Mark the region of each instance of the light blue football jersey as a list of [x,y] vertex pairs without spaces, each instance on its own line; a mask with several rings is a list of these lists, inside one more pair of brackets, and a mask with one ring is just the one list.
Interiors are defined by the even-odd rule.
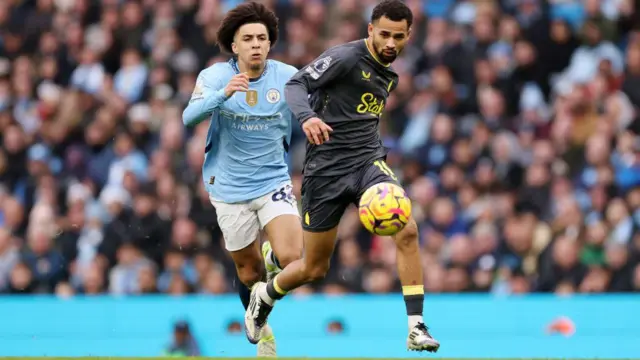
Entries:
[[297,71],[295,67],[273,60],[267,60],[264,72],[260,77],[251,81],[247,92],[237,92],[227,99],[224,93],[224,88],[232,77],[239,73],[236,61],[232,59],[228,62],[217,63],[200,72],[191,100],[183,113],[183,121],[186,126],[193,126],[207,119],[211,119],[206,142],[203,170],[203,179],[206,189],[216,200],[228,203],[236,203],[250,201],[275,190],[282,182],[291,181],[285,157],[289,146],[291,135],[292,115],[284,99],[284,87],[287,82]]

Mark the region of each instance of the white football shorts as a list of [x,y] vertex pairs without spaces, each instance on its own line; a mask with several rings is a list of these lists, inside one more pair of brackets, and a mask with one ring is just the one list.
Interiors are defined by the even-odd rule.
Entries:
[[270,221],[281,215],[295,215],[300,218],[297,202],[293,192],[292,183],[288,182],[280,185],[276,190],[258,198],[253,200],[241,203],[226,203],[216,200],[210,194],[210,201],[216,210],[218,222],[224,237],[226,249],[231,252],[242,250],[257,240],[260,232]]

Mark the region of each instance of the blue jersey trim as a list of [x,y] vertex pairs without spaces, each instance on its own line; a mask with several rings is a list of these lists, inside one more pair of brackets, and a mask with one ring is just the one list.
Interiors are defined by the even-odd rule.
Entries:
[[[229,60],[229,64],[230,64],[235,74],[239,74],[240,72],[237,62],[237,57],[234,57]],[[265,67],[261,75],[257,78],[250,79],[251,83],[259,80],[263,78],[267,74],[269,66],[269,60],[266,60],[265,65]]]

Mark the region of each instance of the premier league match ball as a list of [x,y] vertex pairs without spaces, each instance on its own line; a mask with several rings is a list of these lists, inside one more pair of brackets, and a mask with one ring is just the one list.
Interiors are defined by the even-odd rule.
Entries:
[[359,205],[359,216],[362,223],[367,230],[372,233],[384,236],[391,236],[396,234],[403,229],[408,222],[411,214],[411,202],[403,188],[393,183],[379,183],[367,189],[361,198]]

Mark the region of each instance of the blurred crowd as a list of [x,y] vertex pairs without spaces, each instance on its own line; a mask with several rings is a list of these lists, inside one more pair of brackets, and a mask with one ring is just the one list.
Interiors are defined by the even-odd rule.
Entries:
[[[390,152],[388,160],[414,200],[414,214],[419,224],[427,292],[490,292],[496,294],[539,292],[623,292],[640,290],[640,18],[634,0],[407,0],[415,19],[410,43],[393,67],[401,76],[398,88],[387,101],[380,127]],[[218,294],[232,292],[237,281],[200,176],[207,124],[185,130],[180,115],[190,96],[200,69],[226,58],[215,45],[215,31],[223,15],[240,0],[5,0],[0,2],[0,294],[55,293],[63,297],[78,294]],[[301,68],[330,46],[366,36],[366,24],[376,0],[265,0],[280,16],[280,39],[271,56]],[[329,276],[321,283],[299,289],[297,293],[398,292],[393,241],[364,232],[352,208],[345,215],[339,229],[340,240]],[[298,198],[305,139],[296,125],[289,161]]]

